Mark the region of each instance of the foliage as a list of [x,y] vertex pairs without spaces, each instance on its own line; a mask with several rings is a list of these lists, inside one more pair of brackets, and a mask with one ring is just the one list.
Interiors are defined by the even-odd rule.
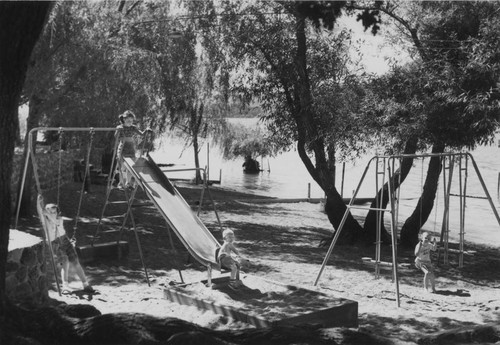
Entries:
[[[498,8],[498,4],[462,2],[424,2],[409,4],[405,9],[406,20],[402,19],[402,14],[395,14],[395,8],[388,5],[390,16],[398,21],[401,30],[405,30],[414,43],[411,49],[419,48],[419,59],[403,68],[396,68],[387,76],[379,77],[371,83],[369,96],[365,99],[363,108],[367,121],[371,121],[382,141],[392,138],[387,147],[390,151],[392,145],[400,149],[406,138],[418,136],[421,150],[436,143],[442,144],[451,149],[459,149],[489,142],[492,138],[498,125],[499,95],[497,83],[499,78],[498,51],[498,31],[490,30],[493,24],[491,13]],[[488,53],[483,48],[489,32]]]
[[[293,84],[297,76],[294,64],[294,53],[297,47],[293,38],[295,25],[293,18],[285,13],[282,7],[272,3],[259,2],[254,6],[246,4],[243,11],[247,16],[236,15],[242,11],[242,7],[226,7],[223,22],[228,32],[224,33],[224,42],[228,44],[229,54],[235,56],[234,68],[239,69],[239,73],[235,76],[233,90],[237,99],[245,100],[258,99],[264,112],[262,118],[273,135],[274,142],[284,151],[297,142],[297,130],[295,121],[291,113],[297,110],[290,104],[294,102],[292,94]],[[350,119],[354,121],[353,97],[362,89],[355,85],[359,83],[354,75],[348,70],[347,65],[351,63],[348,49],[350,34],[346,31],[335,34],[331,32],[317,32],[312,27],[308,31],[309,46],[308,67],[317,118],[321,131],[320,135],[328,141],[337,144],[344,149],[343,154],[356,152],[356,148],[350,144],[362,141],[358,134],[357,128],[359,124],[349,123]],[[282,6],[291,6],[288,2]],[[353,136],[359,139],[353,141]]]
[[249,128],[247,126],[241,125],[229,124],[227,132],[223,137],[223,141],[220,146],[223,148],[223,159],[231,159],[248,156],[252,157],[267,156],[274,156],[276,152],[273,149],[274,145],[271,138],[268,136],[266,131],[261,126],[257,125],[255,127]]
[[64,126],[73,127],[93,126],[98,127],[117,125],[117,115],[122,111],[130,108],[137,114],[140,121],[149,107],[149,100],[146,94],[135,88],[113,65],[117,50],[113,50],[112,39],[109,48],[103,49],[104,36],[109,32],[111,23],[117,23],[111,9],[103,3],[90,4],[86,2],[61,2],[56,8],[51,21],[37,45],[28,74],[28,80],[24,92],[26,99],[36,97],[41,102],[42,125],[56,127]]

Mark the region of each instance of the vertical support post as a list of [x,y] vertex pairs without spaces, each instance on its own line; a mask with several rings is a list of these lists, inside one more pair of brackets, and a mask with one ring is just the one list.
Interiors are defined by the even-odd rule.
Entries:
[[[341,197],[343,198],[344,185],[345,173],[345,162],[343,162],[342,167],[342,172],[341,189]],[[500,177],[500,172],[499,175]]]
[[45,206],[43,203],[43,198],[41,194],[38,194],[37,199],[37,209],[44,232],[44,247],[48,245],[50,257],[51,264],[56,282],[56,286],[58,291],[59,296],[62,296],[62,294],[57,271],[57,267],[54,259],[55,255],[52,246],[52,241],[49,233],[47,224],[47,220],[45,219],[43,206]]
[[[466,155],[460,154],[460,172],[464,171],[464,175],[460,174],[460,229],[459,252],[459,268],[463,268],[464,254],[465,227],[465,218],[467,189],[468,167],[468,156]],[[462,166],[462,161],[465,157],[465,164],[464,162],[465,167]],[[461,183],[463,178],[463,184]]]
[[[444,245],[444,264],[448,264],[449,240],[449,219],[450,197],[451,185],[453,176],[454,164],[454,156],[448,155],[447,157],[445,155],[445,165],[443,171],[444,186],[445,190],[444,195],[444,210],[442,228],[441,235],[441,239]],[[448,181],[446,181],[445,177],[446,169],[448,169]],[[448,168],[446,168],[446,157],[448,159]]]
[[221,223],[219,215],[216,207],[215,202],[212,195],[210,190],[208,184],[205,185],[206,189],[212,204],[214,212],[216,216],[217,221],[218,221],[219,226],[221,233],[223,230],[222,223]]
[[467,153],[467,156],[470,157],[472,163],[477,176],[482,186],[483,190],[490,205],[499,225],[500,225],[500,217],[489,193],[481,174],[473,157],[470,153]]
[[209,169],[210,163],[210,152],[209,143],[207,143],[207,165],[206,169],[207,181],[209,181],[209,175],[210,167]]
[[308,183],[308,188],[307,197],[308,201],[310,200],[311,196],[311,183]]
[[[401,179],[402,159],[403,158],[399,157],[399,167],[400,172],[398,175],[398,186],[396,199],[395,206],[395,223],[397,228],[399,224],[399,211],[400,201],[399,203],[400,198],[401,188],[400,189],[401,183]],[[392,170],[395,171],[395,169]]]
[[208,264],[207,267],[207,287],[212,288],[212,268],[210,264]]
[[[397,225],[395,221],[395,193],[394,189],[393,180],[394,171],[391,171],[391,164],[389,161],[388,168],[388,174],[389,172],[388,180],[389,198],[391,206],[391,230],[392,252],[393,280],[395,284],[396,298],[396,302],[398,309],[400,306],[399,281],[398,275],[397,258]],[[392,158],[392,169],[394,169],[394,158]]]
[[[177,254],[177,250],[174,245],[173,240],[172,234],[172,230],[169,224],[168,223],[166,224],[169,238],[172,250],[173,253]],[[184,282],[181,269],[179,268],[178,270],[181,282],[181,283],[185,283]]]
[[120,180],[121,184],[123,180],[120,163],[117,159],[117,150],[119,143],[119,132],[122,129],[118,129],[115,132],[115,140],[112,158],[110,169],[107,182],[106,195],[104,204],[101,213],[96,229],[93,236],[91,240],[91,245],[92,247],[98,234],[100,229],[105,212],[109,203],[109,198],[111,193],[113,181],[115,177],[116,172],[118,169],[118,173]]
[[375,195],[377,195],[380,188],[379,179],[379,175],[382,175],[381,187],[382,185],[380,196],[376,198],[376,236],[376,245],[375,272],[376,278],[380,278],[381,247],[381,234],[383,221],[382,210],[381,210],[384,197],[385,173],[387,172],[385,171],[387,164],[387,158],[382,158],[382,170],[380,171],[379,167],[380,159],[377,155],[376,162],[376,186]]
[[208,185],[207,178],[207,167],[204,167],[206,168],[202,170],[203,172],[203,186],[201,194],[197,212],[197,217],[198,215],[199,217],[202,206],[204,198],[205,189],[206,189]]
[[500,172],[498,173],[497,186],[497,200],[500,200]]
[[[32,153],[32,130],[28,135],[28,148],[26,156],[24,168],[22,177],[20,190],[18,196],[18,201],[17,205],[15,221],[15,225],[14,229],[16,229],[17,230],[20,211],[22,200],[22,196],[24,191],[26,180],[27,172],[29,164],[29,160],[30,160]],[[500,177],[500,172],[499,174],[499,179]]]
[[[140,258],[145,274],[147,282],[149,287],[151,286],[146,266],[145,265],[142,249],[134,217],[132,211],[131,213],[131,209],[135,196],[135,195],[139,186],[137,183],[129,198],[127,214],[129,213],[132,224],[135,237],[138,248]],[[127,217],[128,216],[125,216],[125,222]],[[125,191],[126,195],[127,195],[126,189]]]
[[324,269],[330,257],[334,247],[337,241],[341,231],[343,228],[346,220],[349,213],[350,208],[348,206],[340,223],[338,228],[334,235],[334,237],[332,241],[328,250],[316,279],[313,286],[317,286],[317,284]]

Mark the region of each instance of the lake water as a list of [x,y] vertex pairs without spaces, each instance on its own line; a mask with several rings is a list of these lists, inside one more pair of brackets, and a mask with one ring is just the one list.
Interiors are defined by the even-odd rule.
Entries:
[[[209,164],[209,179],[220,180],[222,187],[255,194],[280,198],[322,198],[324,194],[308,173],[297,152],[293,151],[287,152],[275,157],[261,159],[261,168],[265,170],[259,174],[245,174],[242,169],[243,159],[228,161],[222,159],[220,151],[216,148],[205,144],[199,155],[201,168]],[[467,198],[465,216],[465,240],[500,247],[500,227],[487,200],[476,198]],[[497,158],[500,154],[500,147],[494,146],[482,146],[470,152],[477,164],[481,175],[497,209],[500,212],[497,192],[500,162]],[[413,210],[421,193],[429,159],[416,159],[412,170],[401,188],[400,196],[399,221],[404,220]],[[192,148],[184,148],[181,140],[171,137],[163,137],[157,149],[152,155],[157,162],[175,164],[172,169],[193,168],[194,164]],[[343,197],[350,197],[358,185],[368,162],[375,153],[363,157],[354,164],[346,164],[343,193]],[[440,232],[443,217],[444,203],[443,183],[441,178],[436,202],[425,228],[434,232]],[[450,238],[457,242],[459,227],[459,198],[450,196]],[[484,198],[485,194],[470,161],[469,164],[467,186],[467,195]],[[361,185],[358,197],[373,197],[375,193],[375,167],[373,163]],[[194,172],[185,172],[181,173],[168,173],[168,177],[187,178],[194,178]],[[455,169],[452,186],[452,193],[458,193],[458,168]],[[337,174],[337,189],[341,192],[342,168],[340,164]],[[234,121],[254,126],[256,119],[238,119]]]

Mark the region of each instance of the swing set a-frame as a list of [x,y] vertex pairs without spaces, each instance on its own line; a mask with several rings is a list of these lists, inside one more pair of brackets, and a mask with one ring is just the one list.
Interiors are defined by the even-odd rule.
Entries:
[[[436,157],[441,160],[444,191],[444,206],[440,245],[444,253],[444,263],[448,265],[449,241],[450,196],[459,197],[459,247],[458,251],[459,257],[459,268],[463,267],[465,232],[465,211],[467,198],[483,199],[487,200],[499,225],[500,225],[500,218],[477,165],[471,153],[432,153],[430,154],[396,155],[383,156],[377,155],[370,159],[364,171],[335,233],[314,283],[316,287],[329,260],[341,232],[352,209],[357,209],[377,211],[376,234],[375,272],[377,279],[379,276],[381,263],[381,233],[382,229],[380,216],[384,212],[388,212],[390,216],[390,229],[392,253],[392,280],[395,286],[397,308],[400,307],[400,301],[397,252],[398,234],[398,223],[400,192],[401,188],[395,188],[394,178],[401,178],[401,174],[397,174],[397,170],[402,164],[402,160],[406,158],[419,158],[423,159]],[[355,200],[372,165],[375,164],[375,182],[376,194],[387,181],[388,186],[389,208],[385,209],[375,207],[356,205]],[[467,194],[467,186],[469,163],[470,160],[485,196],[473,196]],[[458,165],[458,193],[451,193],[454,167]],[[382,195],[378,200],[384,200]],[[398,186],[402,185],[399,180]]]
[[[139,236],[132,210],[137,190],[140,184],[136,183],[135,187],[130,191],[125,188],[122,189],[125,197],[124,202],[127,206],[127,211],[123,216],[123,220],[117,240],[109,243],[96,243],[105,213],[107,206],[111,203],[109,199],[113,186],[116,173],[123,182],[122,170],[116,156],[117,149],[119,141],[117,133],[120,129],[114,128],[74,127],[61,127],[57,128],[45,127],[31,129],[28,136],[28,147],[21,184],[20,194],[21,196],[25,187],[27,174],[29,167],[29,161],[31,160],[36,189],[38,194],[37,201],[37,209],[44,232],[45,242],[49,248],[52,266],[56,279],[56,283],[59,294],[61,295],[61,290],[57,274],[53,251],[44,219],[43,211],[44,205],[43,190],[39,173],[39,165],[37,156],[33,149],[33,136],[39,132],[57,132],[59,144],[57,186],[57,202],[59,206],[62,175],[62,168],[63,136],[68,132],[89,132],[85,163],[84,175],[78,203],[77,212],[74,218],[73,236],[72,240],[76,241],[76,237],[84,193],[88,186],[90,174],[90,158],[95,132],[106,132],[115,134],[115,140],[112,161],[107,180],[106,199],[94,234],[89,236],[91,240],[89,245],[75,247],[79,256],[96,257],[103,253],[107,256],[116,255],[121,258],[123,248],[128,248],[126,241],[121,241],[123,231],[129,219],[131,221],[140,258],[147,282],[150,287],[149,275],[145,264]],[[198,206],[198,216],[201,210],[206,189],[211,199],[218,222],[221,228],[220,220],[208,187],[207,175],[205,169],[197,169],[203,171],[204,181],[204,186]],[[15,228],[17,230],[21,204],[21,198],[19,198],[15,221]],[[168,232],[172,248],[175,249],[169,227],[167,223]],[[144,140],[140,153],[144,152]],[[182,274],[179,268],[180,278],[183,282]]]

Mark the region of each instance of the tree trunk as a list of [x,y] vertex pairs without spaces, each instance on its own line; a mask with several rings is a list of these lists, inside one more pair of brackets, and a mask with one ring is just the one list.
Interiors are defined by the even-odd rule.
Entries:
[[[324,191],[327,197],[325,208],[329,220],[335,229],[339,227],[341,220],[347,209],[343,201],[341,196],[336,189],[334,178],[335,166],[334,157],[329,156],[327,161],[325,150],[325,145],[319,133],[319,129],[314,116],[314,111],[311,106],[313,102],[307,69],[307,65],[306,54],[307,50],[305,30],[305,16],[297,14],[296,36],[297,42],[297,51],[295,59],[295,64],[297,72],[297,81],[295,85],[298,98],[297,110],[294,115],[297,124],[298,134],[298,141],[297,146],[299,154],[306,167],[313,178],[321,187]],[[358,222],[349,213],[344,227],[338,239],[339,244],[353,243],[357,240],[362,229]],[[313,149],[316,165],[313,165],[305,149],[306,145]]]
[[[194,153],[195,167],[198,169],[200,168],[199,157],[199,144],[197,134],[193,133],[193,149]],[[201,183],[202,180],[201,175],[199,170],[197,170],[196,169],[195,178],[195,183],[197,184]]]
[[[430,160],[426,178],[423,188],[422,194],[413,213],[405,222],[401,231],[401,245],[408,248],[414,247],[418,242],[418,235],[421,228],[427,220],[433,208],[439,180],[439,178],[442,168],[441,157],[431,157]],[[444,144],[435,144],[433,147],[432,153],[442,153],[444,150]]]
[[[5,324],[6,302],[5,288],[6,262],[8,251],[9,233],[12,211],[10,189],[14,146],[18,129],[15,119],[18,115],[18,107],[21,93],[26,74],[29,59],[34,46],[43,28],[51,3],[40,1],[36,2],[0,2],[0,9],[0,138],[0,262],[0,324]],[[0,342],[3,342],[3,327],[0,327]]]
[[[32,195],[32,188],[31,188],[33,176],[32,162],[30,160],[26,174],[24,187],[22,195],[20,195],[23,177],[21,173],[20,177],[19,175],[17,200],[21,199],[21,204],[19,216],[22,217],[29,217],[30,215]],[[29,133],[31,129],[38,127],[40,114],[39,108],[40,110],[41,99],[35,95],[31,95],[29,102],[29,111],[27,121],[26,132],[24,140],[24,144],[23,163],[27,159],[29,140]],[[36,148],[36,137],[31,148],[33,153]]]
[[[297,125],[298,135],[297,147],[299,155],[311,176],[316,181],[326,194],[327,198],[325,209],[329,219],[335,229],[338,229],[340,222],[347,209],[345,204],[341,196],[336,189],[334,177],[335,175],[335,161],[332,151],[327,159],[325,144],[320,134],[320,130],[314,115],[313,102],[307,69],[307,48],[305,30],[305,17],[298,13],[296,15],[297,23],[295,31],[297,42],[297,50],[295,58],[295,63],[297,75],[295,86],[298,101],[295,106],[294,117]],[[338,239],[339,244],[350,244],[357,241],[362,230],[359,224],[349,212],[345,224]],[[306,145],[314,152],[316,166],[313,165],[305,149]]]
[[[379,217],[381,232],[381,240],[385,243],[390,243],[390,235],[384,227],[384,212],[380,211],[370,210],[365,218],[364,227],[364,234],[363,239],[368,243],[372,243],[376,241],[377,217],[378,213],[380,218]],[[410,157],[402,159],[400,168],[395,173],[392,179],[392,184],[395,189],[399,188],[406,178],[413,164],[413,158]],[[370,206],[372,208],[378,208],[385,209],[389,202],[389,186],[387,181],[382,188],[378,192],[374,200]],[[417,147],[418,139],[414,138],[410,138],[406,143],[404,151],[404,154],[415,154]]]

